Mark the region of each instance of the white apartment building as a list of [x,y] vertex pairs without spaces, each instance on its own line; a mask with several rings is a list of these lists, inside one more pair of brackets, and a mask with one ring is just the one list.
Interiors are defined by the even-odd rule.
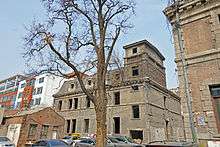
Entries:
[[[24,97],[24,91],[26,86],[31,83],[31,87],[33,88],[32,93],[31,100],[29,104],[29,107],[37,107],[35,106],[48,107],[53,106],[54,99],[52,95],[58,92],[58,91],[62,85],[64,78],[58,76],[52,75],[48,73],[44,73],[39,75],[30,77],[24,80],[19,82],[18,90],[16,99],[15,103],[14,108],[21,108],[22,101]],[[31,82],[29,83],[28,84],[28,79]]]

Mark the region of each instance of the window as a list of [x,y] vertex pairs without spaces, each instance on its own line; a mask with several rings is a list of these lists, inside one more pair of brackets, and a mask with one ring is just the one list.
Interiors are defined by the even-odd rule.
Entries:
[[92,81],[90,80],[88,80],[88,85],[91,85],[92,83]]
[[73,119],[72,122],[72,133],[75,133],[76,131],[76,119]]
[[61,112],[62,108],[62,102],[61,99],[58,103],[58,110],[60,110]]
[[42,128],[40,138],[42,139],[46,139],[47,138],[49,126],[47,125],[43,125]]
[[26,84],[24,82],[22,85],[21,83],[21,88],[24,88]]
[[218,126],[218,130],[220,133],[220,85],[216,86],[214,86],[210,87],[211,97],[212,95],[214,106],[214,110],[216,118],[217,126]]
[[132,139],[138,139],[143,140],[143,131],[139,130],[130,130],[130,132]]
[[42,94],[43,88],[44,87],[41,87],[37,88],[37,94]]
[[44,81],[44,77],[42,77],[39,79],[39,83],[43,83]]
[[137,52],[137,48],[133,48],[132,51],[133,54],[136,54]]
[[139,91],[139,86],[138,85],[135,85],[131,86],[133,90],[137,91],[138,89]]
[[78,98],[74,98],[74,109],[77,109],[78,107]]
[[84,133],[89,133],[89,119],[85,119],[84,121],[85,125]]
[[134,118],[140,118],[139,109],[139,105],[134,105],[133,107],[132,105],[133,117]]
[[35,136],[37,129],[37,124],[30,124],[29,128],[28,137],[29,138],[31,138]]
[[72,99],[69,99],[69,109],[72,109],[73,101]]
[[22,98],[22,93],[21,91],[18,95],[18,98]]
[[164,96],[164,107],[166,110],[166,96]]
[[71,84],[71,89],[73,89],[75,85],[73,84]]
[[42,98],[37,98],[35,102],[35,105],[40,105],[41,99]]
[[133,68],[132,66],[132,76],[138,76],[139,75],[139,71],[138,66],[134,66]]
[[70,126],[71,120],[66,120],[66,130],[67,128],[66,132],[69,133],[70,133]]
[[32,93],[32,95],[35,95],[36,93],[36,89],[35,87]]
[[20,108],[20,102],[17,102],[17,104],[16,108]]
[[112,118],[114,119],[114,133],[116,134],[120,134],[120,117],[116,117]]
[[90,108],[90,100],[87,96],[86,99],[86,108]]
[[30,103],[30,107],[32,107],[34,104],[34,99],[32,99]]
[[114,104],[116,105],[120,105],[120,92],[115,92],[114,95]]
[[220,14],[218,14],[218,21],[220,24]]
[[29,86],[33,86],[35,83],[35,79],[32,79],[29,84]]

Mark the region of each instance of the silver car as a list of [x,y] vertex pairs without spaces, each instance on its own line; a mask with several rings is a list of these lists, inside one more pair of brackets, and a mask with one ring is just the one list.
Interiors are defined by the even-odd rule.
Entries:
[[15,147],[15,144],[10,141],[10,139],[8,139],[8,138],[4,136],[0,136],[0,146],[1,146],[5,147],[3,146],[11,147]]
[[[107,139],[107,143],[106,147],[140,147],[138,146],[137,146],[133,144],[129,144],[115,140],[112,140],[112,141],[109,139]],[[91,138],[86,138],[88,139],[82,139],[79,143],[78,141],[75,145],[75,147],[95,147],[96,142],[95,141],[95,140]],[[141,147],[143,146],[139,146]]]

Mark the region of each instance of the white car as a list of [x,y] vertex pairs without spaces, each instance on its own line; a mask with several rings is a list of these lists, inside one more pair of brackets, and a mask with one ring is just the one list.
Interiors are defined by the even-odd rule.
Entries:
[[10,141],[10,139],[8,139],[8,138],[4,136],[0,136],[0,147],[6,147],[4,146],[11,147],[15,147],[15,144]]

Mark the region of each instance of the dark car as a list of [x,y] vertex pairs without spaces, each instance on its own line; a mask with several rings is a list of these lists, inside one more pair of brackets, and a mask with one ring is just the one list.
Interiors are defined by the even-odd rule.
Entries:
[[61,140],[53,139],[49,140],[40,140],[36,142],[36,143],[31,146],[33,147],[70,147],[68,144]]

